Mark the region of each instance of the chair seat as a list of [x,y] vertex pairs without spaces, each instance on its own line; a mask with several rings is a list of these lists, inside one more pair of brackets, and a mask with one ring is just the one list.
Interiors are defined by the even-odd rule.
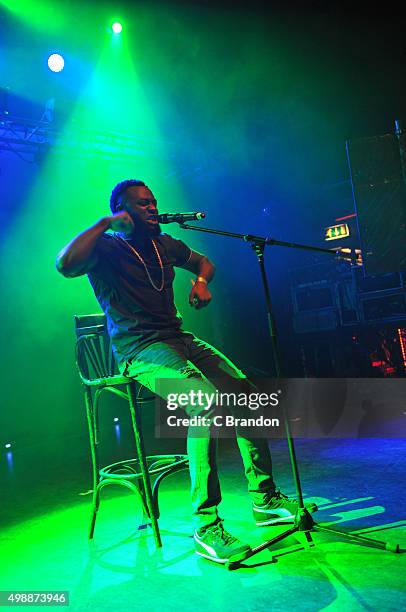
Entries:
[[125,376],[119,375],[112,376],[104,377],[88,379],[83,376],[81,376],[82,381],[85,385],[94,387],[109,386],[116,386],[120,385],[129,384],[133,382],[133,380]]

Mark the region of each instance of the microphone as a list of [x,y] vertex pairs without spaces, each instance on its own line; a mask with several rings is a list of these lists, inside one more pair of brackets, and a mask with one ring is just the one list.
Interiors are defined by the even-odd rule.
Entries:
[[178,223],[184,223],[185,221],[202,220],[206,216],[204,212],[188,212],[186,213],[167,213],[158,215],[158,222],[161,224],[165,224],[177,222]]

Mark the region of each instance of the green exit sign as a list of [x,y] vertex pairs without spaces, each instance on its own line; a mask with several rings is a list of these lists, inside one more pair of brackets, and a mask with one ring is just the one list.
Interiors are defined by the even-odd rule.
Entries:
[[347,224],[340,224],[332,226],[326,228],[325,236],[325,240],[328,241],[344,238],[350,235],[349,228]]

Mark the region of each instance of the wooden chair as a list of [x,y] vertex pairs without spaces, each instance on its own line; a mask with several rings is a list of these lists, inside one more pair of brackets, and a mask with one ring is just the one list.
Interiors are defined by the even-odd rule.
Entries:
[[[150,391],[148,398],[136,393],[145,389],[131,379],[121,375],[117,371],[110,340],[107,331],[106,318],[104,314],[74,316],[76,335],[76,362],[84,390],[87,418],[89,430],[93,475],[93,497],[92,514],[88,538],[93,538],[96,519],[100,503],[100,493],[103,488],[112,484],[123,486],[134,492],[140,499],[145,517],[149,518],[157,548],[162,545],[158,522],[160,516],[158,498],[159,485],[166,476],[188,468],[188,460],[186,455],[158,455],[146,456],[140,422],[140,410],[145,402],[151,400]],[[99,397],[106,392],[110,392],[126,400],[129,407],[135,444],[135,458],[126,459],[103,467],[99,465]]]

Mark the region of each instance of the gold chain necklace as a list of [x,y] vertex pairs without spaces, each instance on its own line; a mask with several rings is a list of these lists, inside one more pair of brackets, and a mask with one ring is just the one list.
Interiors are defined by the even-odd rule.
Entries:
[[160,287],[157,287],[152,279],[147,266],[144,260],[137,250],[133,247],[125,240],[120,236],[114,234],[115,237],[118,238],[128,246],[133,252],[141,262],[144,266],[146,273],[151,284],[156,291],[161,292],[164,286],[164,274],[162,261],[158,250],[153,239],[151,241],[154,247],[157,257],[161,270],[161,282]]

